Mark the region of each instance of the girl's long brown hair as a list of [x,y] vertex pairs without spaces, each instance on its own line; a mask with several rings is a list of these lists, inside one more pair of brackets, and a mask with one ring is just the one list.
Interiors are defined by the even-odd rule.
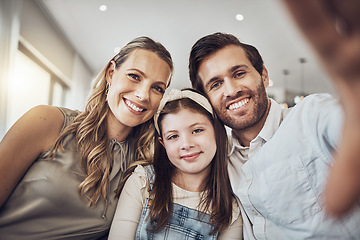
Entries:
[[[201,197],[199,207],[202,212],[210,212],[215,227],[211,233],[225,230],[231,222],[232,216],[232,209],[233,193],[230,184],[227,166],[228,162],[227,157],[227,135],[223,124],[221,124],[216,115],[212,115],[197,103],[188,98],[172,101],[167,103],[161,112],[158,121],[161,132],[161,121],[166,114],[175,113],[184,108],[196,111],[206,116],[212,123],[214,128],[216,140],[217,150],[211,164],[211,169],[209,174],[203,184],[204,188]],[[171,180],[175,170],[175,166],[171,164],[165,149],[158,140],[161,134],[156,133],[154,160],[155,179],[151,194],[152,202],[150,206],[150,217],[152,222],[156,223],[154,229],[148,230],[156,232],[162,230],[168,222],[172,214],[173,198],[173,193]]]
[[[84,112],[78,115],[71,124],[64,129],[49,152],[49,157],[54,157],[58,150],[63,150],[63,140],[70,134],[74,134],[76,139],[76,146],[81,156],[80,160],[85,173],[85,178],[80,184],[78,189],[81,197],[86,196],[89,200],[88,206],[94,207],[100,199],[106,200],[109,187],[109,178],[114,160],[108,148],[107,127],[106,118],[110,110],[106,101],[106,71],[113,60],[116,64],[116,69],[118,69],[132,51],[136,49],[142,49],[154,52],[169,65],[172,74],[173,69],[173,65],[170,53],[166,50],[164,46],[147,37],[140,37],[133,40],[120,50],[120,52],[111,59],[95,80],[93,88],[86,105]],[[153,120],[151,119],[144,123],[134,127],[128,138],[131,137],[135,145],[133,153],[126,153],[134,162],[142,159],[153,160],[154,131]],[[119,186],[115,194],[119,195]]]

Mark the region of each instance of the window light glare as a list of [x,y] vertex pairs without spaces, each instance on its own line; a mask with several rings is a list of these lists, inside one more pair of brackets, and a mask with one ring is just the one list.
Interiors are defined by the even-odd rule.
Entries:
[[236,20],[241,21],[245,20],[244,19],[244,16],[241,14],[237,14],[236,16]]
[[101,5],[99,8],[99,10],[103,12],[107,10],[107,6],[105,5]]

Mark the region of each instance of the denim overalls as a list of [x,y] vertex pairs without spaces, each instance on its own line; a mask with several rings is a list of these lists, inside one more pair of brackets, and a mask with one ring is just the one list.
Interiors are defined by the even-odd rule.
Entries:
[[[206,239],[217,239],[217,234],[209,235],[214,226],[210,222],[210,215],[201,213],[197,210],[193,209],[174,203],[173,206],[173,211],[169,221],[165,227],[161,232],[153,233],[146,230],[147,229],[152,229],[155,227],[147,217],[149,213],[149,205],[148,207],[149,198],[147,198],[144,204],[141,216],[138,227],[136,233],[136,239],[139,240],[151,239],[158,240],[163,240],[168,239],[172,240],[197,239],[195,240]],[[150,184],[150,190],[151,192],[151,187],[154,181],[154,171],[152,165],[144,166],[148,176]]]

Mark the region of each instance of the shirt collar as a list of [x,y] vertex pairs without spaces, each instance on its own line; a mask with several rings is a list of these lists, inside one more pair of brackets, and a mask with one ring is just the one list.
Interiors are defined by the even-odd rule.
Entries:
[[[274,100],[270,98],[271,103],[269,112],[264,125],[262,129],[258,135],[251,141],[254,141],[259,138],[261,138],[266,142],[273,136],[280,124],[282,120],[282,108],[280,104],[279,104]],[[229,153],[230,155],[234,152],[236,148],[242,149],[246,149],[247,147],[242,146],[239,142],[237,138],[235,137],[236,135],[233,130],[231,130],[231,134],[229,137]]]

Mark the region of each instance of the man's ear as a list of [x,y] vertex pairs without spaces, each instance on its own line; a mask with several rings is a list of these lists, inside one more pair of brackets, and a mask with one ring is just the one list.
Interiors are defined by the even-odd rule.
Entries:
[[265,87],[266,89],[269,85],[269,77],[268,72],[265,66],[263,66],[263,69],[261,77]]
[[113,76],[115,69],[116,65],[114,61],[112,59],[108,65],[108,68],[106,70],[106,81],[109,83],[113,82],[112,81]]
[[161,137],[158,137],[158,141],[160,142],[163,147],[165,147],[163,141]]

